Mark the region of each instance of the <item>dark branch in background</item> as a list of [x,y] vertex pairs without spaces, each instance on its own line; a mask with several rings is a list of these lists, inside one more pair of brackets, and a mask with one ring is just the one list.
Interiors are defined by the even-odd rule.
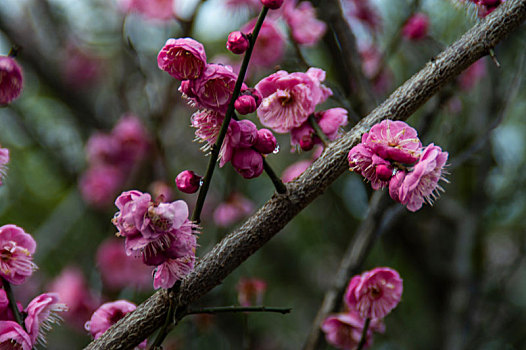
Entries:
[[520,25],[526,18],[526,0],[508,0],[483,21],[475,26],[400,87],[383,103],[373,111],[342,138],[332,143],[316,161],[296,180],[288,184],[288,191],[286,195],[276,194],[238,229],[227,236],[199,261],[195,269],[182,283],[178,294],[171,301],[167,290],[158,291],[135,310],[113,326],[98,339],[89,344],[85,349],[130,349],[141,342],[164,322],[169,302],[174,302],[178,309],[183,309],[200,298],[217,285],[237,267],[267,242],[303,209],[317,197],[348,168],[347,155],[350,149],[360,142],[361,135],[375,124],[386,118],[405,120],[421,106],[445,84],[477,60],[483,56],[501,40]]
[[195,309],[191,309],[185,313],[186,315],[197,314],[204,314],[202,313],[210,314],[238,312],[271,312],[276,313],[287,314],[291,312],[292,308],[283,308],[275,307],[257,306],[248,307],[236,306],[225,306],[223,307],[212,307]]
[[310,0],[315,5],[321,5],[317,10],[320,17],[327,25],[329,29],[328,33],[325,35],[324,40],[329,49],[332,53],[340,53],[336,55],[333,54],[333,66],[342,70],[337,72],[336,77],[340,79],[339,82],[356,110],[360,116],[365,116],[377,105],[370,81],[364,76],[361,65],[361,59],[356,42],[356,39],[344,15],[341,7],[340,0],[328,0],[322,1]]

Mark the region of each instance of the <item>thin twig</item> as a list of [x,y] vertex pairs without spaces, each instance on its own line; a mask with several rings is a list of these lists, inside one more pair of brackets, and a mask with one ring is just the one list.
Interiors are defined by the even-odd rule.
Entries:
[[313,115],[311,114],[308,119],[315,132],[317,137],[321,140],[325,148],[329,145],[330,141],[327,136],[320,127]]
[[290,313],[292,309],[290,308],[275,307],[257,306],[248,307],[236,306],[225,306],[221,307],[213,307],[194,309],[190,309],[185,315],[198,314],[211,314],[235,312],[268,312],[286,314]]
[[366,342],[367,338],[367,333],[370,323],[371,319],[370,318],[366,318],[362,332],[360,341],[358,345],[356,350],[362,350]]
[[17,305],[11,286],[9,282],[3,278],[2,277],[2,282],[4,290],[7,296],[9,302],[9,306],[12,312],[16,322],[25,330],[25,326],[24,321],[20,312]]

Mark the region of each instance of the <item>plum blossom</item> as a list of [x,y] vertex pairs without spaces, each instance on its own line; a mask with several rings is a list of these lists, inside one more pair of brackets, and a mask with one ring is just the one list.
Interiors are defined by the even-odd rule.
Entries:
[[[254,46],[253,52],[251,58],[251,64],[263,67],[271,67],[281,61],[285,52],[286,44],[283,34],[275,20],[267,18],[263,23]],[[251,33],[255,26],[257,19],[254,19],[241,28],[242,33]]]
[[10,224],[0,227],[0,276],[10,283],[17,285],[21,284],[29,278],[37,267],[32,260],[32,256],[36,249],[36,243],[34,239],[21,228],[15,225]]
[[296,72],[290,74],[285,71],[281,70],[261,80],[256,86],[263,98],[263,100],[257,112],[259,119],[263,125],[270,128],[279,133],[285,133],[291,131],[293,128],[301,126],[315,110],[316,105],[323,102],[332,94],[331,90],[326,87],[321,83],[325,78],[325,72],[317,68],[311,68],[305,73]]
[[252,149],[248,148],[240,148],[235,150],[232,159],[232,164],[235,170],[246,179],[251,179],[259,176],[263,171],[263,159],[262,155],[258,152]]
[[206,67],[206,55],[204,47],[201,43],[191,38],[177,38],[179,39],[169,38],[157,56],[157,62],[160,69],[165,71],[178,80],[196,79],[200,77]]
[[0,323],[0,348],[2,349],[31,350],[33,347],[33,343],[29,336],[21,326],[17,323],[13,321],[6,321],[2,320]]
[[30,302],[25,310],[26,316],[24,320],[25,327],[33,344],[37,343],[45,344],[44,331],[50,329],[54,323],[58,323],[61,319],[57,314],[57,312],[62,312],[67,310],[66,305],[59,302],[59,296],[55,293],[45,293],[36,297]]
[[241,278],[238,283],[236,287],[238,294],[238,301],[241,306],[246,306],[261,305],[263,302],[263,297],[265,292],[267,288],[267,284],[264,280],[257,278]]
[[416,211],[420,209],[425,201],[432,205],[434,199],[438,198],[438,191],[444,191],[437,183],[441,180],[447,181],[443,176],[445,164],[448,158],[448,153],[442,151],[440,147],[430,144],[423,151],[419,160],[414,166],[412,171],[408,173],[400,172],[402,174],[392,179],[392,184],[390,184],[390,194],[393,199],[405,205],[411,211]]
[[10,158],[9,153],[9,149],[0,147],[0,186],[3,184],[2,181],[6,174],[7,170],[7,165],[9,162]]
[[365,272],[361,275],[356,275],[351,279],[344,298],[350,310],[356,310],[362,318],[380,319],[386,316],[391,310],[397,306],[400,301],[403,289],[402,280],[397,271],[387,267],[381,267]]
[[263,154],[267,154],[271,153],[275,151],[277,146],[277,141],[275,137],[271,131],[267,129],[259,129],[257,132],[257,136],[256,141],[254,145],[254,149]]
[[201,180],[202,177],[189,170],[185,170],[178,175],[175,180],[177,188],[182,192],[191,194],[197,192],[200,186]]
[[[328,343],[339,349],[352,350],[356,348],[360,341],[364,326],[365,320],[355,311],[350,311],[350,312],[335,314],[331,315],[325,319],[321,326],[322,330],[325,334],[326,339]],[[366,341],[364,348],[369,348],[372,344],[373,331],[383,333],[385,329],[384,324],[379,320],[372,320],[369,326],[366,337]]]
[[230,51],[235,54],[241,54],[245,52],[248,48],[250,44],[250,43],[246,35],[240,31],[235,31],[230,33],[227,39],[226,48]]
[[284,8],[284,16],[291,31],[292,38],[299,44],[304,45],[311,46],[317,43],[325,33],[327,28],[325,23],[316,18],[316,12],[311,2],[303,1],[298,4],[297,1],[293,1],[289,0]]
[[177,281],[183,278],[187,275],[193,270],[195,261],[195,256],[189,255],[184,257],[172,259],[168,259],[160,265],[159,265],[154,273],[154,289],[162,288],[166,289],[172,287],[175,283]]
[[[130,312],[134,311],[136,309],[136,305],[126,300],[118,300],[113,302],[109,302],[102,305],[94,312],[89,321],[86,322],[85,329],[92,335],[94,339],[98,339],[104,332]],[[146,349],[146,339],[137,347],[141,349]]]
[[23,85],[23,75],[21,67],[17,63],[14,58],[7,56],[0,56],[0,105],[5,105],[10,103],[19,97],[22,91]]

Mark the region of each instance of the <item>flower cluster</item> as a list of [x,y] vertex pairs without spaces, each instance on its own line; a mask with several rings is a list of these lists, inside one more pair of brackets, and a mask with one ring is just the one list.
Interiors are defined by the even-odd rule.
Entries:
[[154,277],[154,288],[169,288],[189,273],[194,268],[196,244],[195,225],[189,221],[187,204],[181,200],[169,203],[153,202],[149,194],[133,190],[124,192],[116,199],[115,203],[119,210],[112,221],[119,231],[116,235],[125,237],[125,247],[127,255],[140,256],[145,264],[151,266],[156,266]]
[[129,174],[145,156],[149,148],[150,142],[147,132],[141,122],[136,116],[128,114],[121,118],[110,133],[97,133],[91,136],[86,145],[86,150],[89,166],[80,180],[80,188],[82,196],[88,203],[97,207],[104,207],[108,205],[125,183]]
[[[66,310],[66,305],[59,303],[58,294],[52,293],[42,294],[33,299],[25,309],[20,303],[16,303],[19,312],[23,312],[22,324],[16,323],[17,319],[10,308],[6,290],[0,288],[0,348],[31,350],[36,343],[45,344],[44,330],[49,330],[52,324],[60,320],[55,312],[61,312]],[[21,285],[31,276],[36,267],[32,260],[32,256],[36,248],[36,241],[19,226],[9,224],[0,227],[0,276],[4,285],[9,284]]]
[[[113,302],[109,302],[102,305],[93,313],[90,320],[85,323],[85,329],[91,334],[94,339],[98,339],[104,332],[130,312],[134,311],[136,309],[136,305],[126,300],[118,300]],[[145,340],[136,347],[140,349],[145,349],[147,345],[147,340]]]
[[384,267],[365,272],[361,275],[354,276],[351,280],[347,288],[344,298],[345,303],[348,310],[346,312],[330,316],[326,318],[321,327],[325,333],[327,341],[331,344],[340,349],[354,349],[360,342],[366,320],[370,321],[366,335],[365,348],[369,347],[372,343],[373,332],[378,332],[382,333],[386,330],[382,320],[400,301],[403,288],[402,280],[397,272],[391,268]]
[[23,76],[21,67],[18,64],[12,57],[6,56],[0,56],[0,105],[5,105],[10,103],[14,100],[20,96],[22,90],[23,84]]
[[449,154],[442,151],[440,147],[431,144],[423,148],[416,131],[404,122],[398,121],[385,120],[372,127],[370,131],[362,136],[362,142],[350,150],[348,157],[351,170],[359,173],[371,182],[372,188],[376,190],[389,186],[389,193],[392,199],[403,204],[411,211],[418,211],[426,200],[430,205],[437,198],[439,190],[444,191],[437,183],[441,180],[447,181],[443,176],[445,164]]

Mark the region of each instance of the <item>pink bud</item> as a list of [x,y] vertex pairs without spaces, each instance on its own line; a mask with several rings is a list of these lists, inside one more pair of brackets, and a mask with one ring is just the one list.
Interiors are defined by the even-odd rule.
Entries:
[[259,153],[267,154],[271,153],[275,150],[277,145],[277,141],[275,137],[271,131],[267,129],[261,129],[257,131],[257,138],[254,147]]
[[376,174],[378,178],[379,179],[383,181],[388,181],[392,176],[392,168],[386,165],[382,164],[376,166]]
[[228,50],[235,54],[241,54],[245,52],[248,48],[250,44],[248,39],[246,35],[239,31],[234,31],[229,34],[227,41],[226,46]]
[[190,194],[197,192],[200,186],[201,177],[197,175],[192,171],[189,170],[185,170],[178,175],[175,180],[177,188],[182,192]]
[[246,115],[247,114],[252,113],[257,110],[256,102],[255,98],[253,96],[249,95],[241,95],[236,99],[235,103],[235,107],[236,111],[242,115]]
[[306,135],[305,135],[300,139],[299,144],[302,150],[305,151],[309,151],[313,148],[314,144],[314,139],[313,134],[308,134]]
[[262,4],[270,9],[277,9],[281,7],[283,3],[283,0],[261,0],[261,2]]
[[429,20],[428,16],[422,13],[418,13],[409,18],[409,19],[404,26],[402,30],[402,35],[406,38],[410,40],[419,40],[424,38],[427,36],[429,25]]
[[258,152],[254,150],[247,148],[243,148],[241,149],[236,149],[231,162],[237,172],[245,178],[249,179],[257,177],[263,172],[263,159],[262,155]]
[[230,122],[230,146],[237,148],[248,148],[252,147],[255,143],[257,138],[257,128],[255,124],[249,120],[244,120],[236,121],[234,120]]
[[5,105],[10,103],[17,98],[18,98],[22,91],[23,79],[22,70],[15,60],[11,57],[5,56],[0,56],[0,105]]

